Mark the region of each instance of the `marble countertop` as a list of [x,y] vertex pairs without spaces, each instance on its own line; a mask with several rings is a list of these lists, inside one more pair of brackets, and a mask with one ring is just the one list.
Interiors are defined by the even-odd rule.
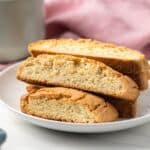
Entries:
[[21,120],[18,120],[14,114],[5,108],[3,108],[0,103],[0,128],[3,128],[7,133],[7,140],[4,145],[3,145],[1,150],[121,150],[150,150],[150,123],[146,124],[142,126],[131,129],[126,130],[117,132],[101,134],[75,134],[59,132],[39,127],[32,125],[31,124]]

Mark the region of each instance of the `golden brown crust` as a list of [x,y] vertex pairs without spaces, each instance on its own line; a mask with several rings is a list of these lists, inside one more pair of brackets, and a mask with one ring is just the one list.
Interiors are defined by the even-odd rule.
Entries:
[[[17,74],[17,78],[28,83],[34,84],[45,85],[49,86],[50,85],[60,86],[74,88],[83,90],[87,91],[94,92],[106,95],[108,94],[111,96],[116,97],[123,98],[130,101],[135,101],[137,98],[139,94],[138,86],[136,85],[134,81],[133,81],[129,78],[118,72],[114,70],[102,63],[98,61],[93,60],[85,58],[77,57],[66,55],[48,55],[44,54],[46,55],[39,55],[39,56],[35,58],[31,57],[29,58],[20,65]],[[110,70],[113,75],[118,77],[122,82],[121,83],[124,87],[124,92],[119,94],[120,91],[117,92],[117,94],[101,93],[102,92],[97,89],[93,89],[92,87],[85,87],[77,86],[73,84],[64,83],[56,82],[49,82],[45,80],[44,81],[35,79],[29,78],[23,75],[22,74],[22,70],[32,62],[32,60],[38,60],[40,64],[41,63],[45,63],[46,64],[49,59],[49,58],[55,60],[69,60],[77,62],[78,65],[78,62],[83,62],[87,63],[87,62],[92,64],[96,66],[97,65],[102,68],[104,68]]]
[[[88,58],[97,60],[102,62],[116,70],[122,73],[127,75],[131,75],[130,77],[132,78],[132,73],[135,78],[133,78],[137,83],[139,86],[141,90],[146,89],[147,89],[148,81],[148,72],[147,73],[148,67],[148,62],[144,56],[144,55],[139,52],[132,50],[128,48],[114,45],[106,43],[99,42],[94,40],[86,39],[73,40],[71,39],[52,39],[48,40],[42,40],[29,44],[28,49],[30,53],[34,56],[36,56],[42,54],[66,54],[78,56],[83,57],[88,57]],[[110,57],[100,56],[97,54],[97,56],[91,54],[89,55],[88,53],[84,54],[79,53],[73,53],[68,52],[68,51],[70,44],[75,45],[76,47],[77,43],[79,47],[81,45],[79,44],[84,44],[85,48],[85,50],[92,47],[100,48],[104,48],[104,50],[109,50],[114,49],[119,52],[122,51],[123,54],[124,52],[125,51],[129,51],[129,53],[138,55],[137,56],[137,59],[125,58],[121,58],[117,57],[113,58]],[[59,45],[62,46],[63,52],[61,52],[61,49],[58,53],[57,49],[57,45],[58,47]],[[48,47],[40,47],[40,45],[47,45],[50,44]],[[145,78],[141,78],[141,73],[142,73]],[[65,46],[65,52],[63,47],[63,46]],[[136,76],[134,75],[135,73],[136,75]]]
[[125,74],[130,77],[137,83],[140,88],[140,90],[143,90],[148,88],[148,79],[149,81],[148,75],[148,71],[147,73],[143,72],[142,72],[138,74]]
[[60,100],[64,103],[69,103],[67,102],[74,104],[82,105],[82,106],[87,108],[94,116],[94,122],[104,122],[113,121],[117,119],[118,117],[118,113],[114,107],[110,104],[109,103],[104,101],[104,99],[88,93],[73,89],[60,87],[46,88],[41,88],[35,86],[32,86],[28,87],[28,90],[33,92],[29,93],[21,98],[21,111],[28,114],[44,118],[71,122],[80,122],[80,121],[76,119],[77,120],[71,119],[71,120],[62,116],[51,116],[50,118],[46,115],[45,114],[41,115],[38,115],[38,113],[32,113],[35,111],[30,110],[29,106],[28,108],[29,101],[32,101],[34,97],[40,98],[45,97],[50,101],[53,99],[57,100],[55,101],[60,101]]
[[119,117],[124,118],[132,118],[136,116],[137,102],[131,103],[127,103],[126,101],[122,101],[118,102],[117,100],[111,99],[110,98],[109,102],[114,105],[114,106],[118,111],[120,115],[119,116]]
[[42,88],[43,86],[31,84],[30,83],[27,87],[26,85],[26,89],[28,93],[33,93],[37,91],[37,90]]
[[122,99],[110,98],[112,97],[105,96],[101,96],[103,97],[117,109],[119,113],[119,117],[122,118],[132,118],[136,116],[137,102],[138,101],[133,102],[129,102]]

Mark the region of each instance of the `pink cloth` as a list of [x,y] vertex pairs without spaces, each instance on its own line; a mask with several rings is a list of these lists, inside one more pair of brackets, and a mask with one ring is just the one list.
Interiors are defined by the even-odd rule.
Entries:
[[76,38],[80,37],[91,38],[107,42],[115,43],[117,44],[126,46],[135,49],[139,50],[144,53],[150,58],[150,0],[128,0],[122,1],[124,0],[45,0],[46,8],[46,18],[47,38],[62,37],[71,37]]

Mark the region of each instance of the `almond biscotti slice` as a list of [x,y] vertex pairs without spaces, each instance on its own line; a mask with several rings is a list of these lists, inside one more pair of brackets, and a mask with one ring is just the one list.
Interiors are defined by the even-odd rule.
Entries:
[[28,49],[30,53],[34,56],[38,56],[37,55],[46,53],[47,54],[66,54],[78,56],[86,57],[98,60],[102,62],[116,70],[124,74],[129,75],[132,79],[136,81],[140,89],[146,89],[148,86],[148,62],[143,54],[134,50],[124,47],[110,44],[88,39],[80,39],[76,40],[70,39],[52,39],[48,40],[42,40],[29,44]]
[[[132,118],[136,116],[136,112],[137,104],[136,100],[131,102],[129,101],[127,101],[123,99],[118,99],[106,96],[98,95],[97,96],[104,98],[106,100],[116,108],[119,114],[119,117],[122,118]],[[27,92],[29,93],[33,93],[42,88],[44,88],[44,87],[37,85],[28,85],[26,88]]]
[[37,89],[29,93],[21,98],[21,108],[22,112],[35,116],[48,119],[64,121],[70,122],[83,123],[93,123],[108,122],[116,120],[118,117],[118,113],[116,109],[102,98],[96,96],[88,93],[73,89],[66,88],[60,87],[51,87],[47,88],[43,88]]
[[139,92],[138,87],[135,82],[128,77],[114,70],[102,63],[101,62],[85,58],[78,57],[67,55],[48,55],[44,54],[36,57],[31,57],[26,60],[20,64],[20,65],[17,72],[17,78],[28,83],[34,84],[49,85],[54,85],[79,89],[83,90],[102,94],[107,95],[114,97],[121,98],[131,101],[135,101],[139,95]]

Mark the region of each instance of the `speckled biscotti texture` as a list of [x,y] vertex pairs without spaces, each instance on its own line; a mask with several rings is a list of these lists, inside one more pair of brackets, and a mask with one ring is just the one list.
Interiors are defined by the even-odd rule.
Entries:
[[31,57],[26,60],[20,64],[20,65],[17,72],[17,78],[28,83],[34,84],[49,85],[54,85],[73,88],[84,90],[86,91],[98,93],[114,97],[125,99],[129,101],[135,101],[139,95],[139,92],[138,87],[135,82],[128,77],[114,70],[102,63],[101,62],[85,58],[78,57],[67,55],[50,55],[44,54],[36,57]]
[[51,87],[47,88],[43,88],[37,89],[39,88],[33,90],[26,95],[21,97],[21,108],[22,112],[35,116],[36,116],[47,119],[57,120],[70,122],[83,123],[97,123],[114,121],[114,120],[118,119],[118,113],[116,109],[102,98],[96,96],[88,93],[73,89],[60,87]]
[[131,77],[137,83],[141,90],[146,89],[148,86],[148,62],[143,54],[134,50],[132,50],[128,48],[120,46],[112,45],[113,44],[103,43],[95,40],[87,39],[80,39],[76,40],[70,39],[51,39],[47,40],[42,40],[29,44],[28,49],[30,53],[34,56],[36,56],[40,54],[66,54],[78,56],[82,57],[86,57],[98,60],[102,62],[116,70]]
[[[136,101],[132,102],[121,99],[122,100],[106,96],[98,95],[96,96],[99,96],[105,99],[106,100],[116,108],[119,114],[119,117],[122,118],[132,118],[136,116],[136,106],[137,108],[136,103],[137,103]],[[33,93],[42,88],[43,88],[42,86],[34,85],[28,85],[26,88],[26,89],[28,92],[29,93]]]

